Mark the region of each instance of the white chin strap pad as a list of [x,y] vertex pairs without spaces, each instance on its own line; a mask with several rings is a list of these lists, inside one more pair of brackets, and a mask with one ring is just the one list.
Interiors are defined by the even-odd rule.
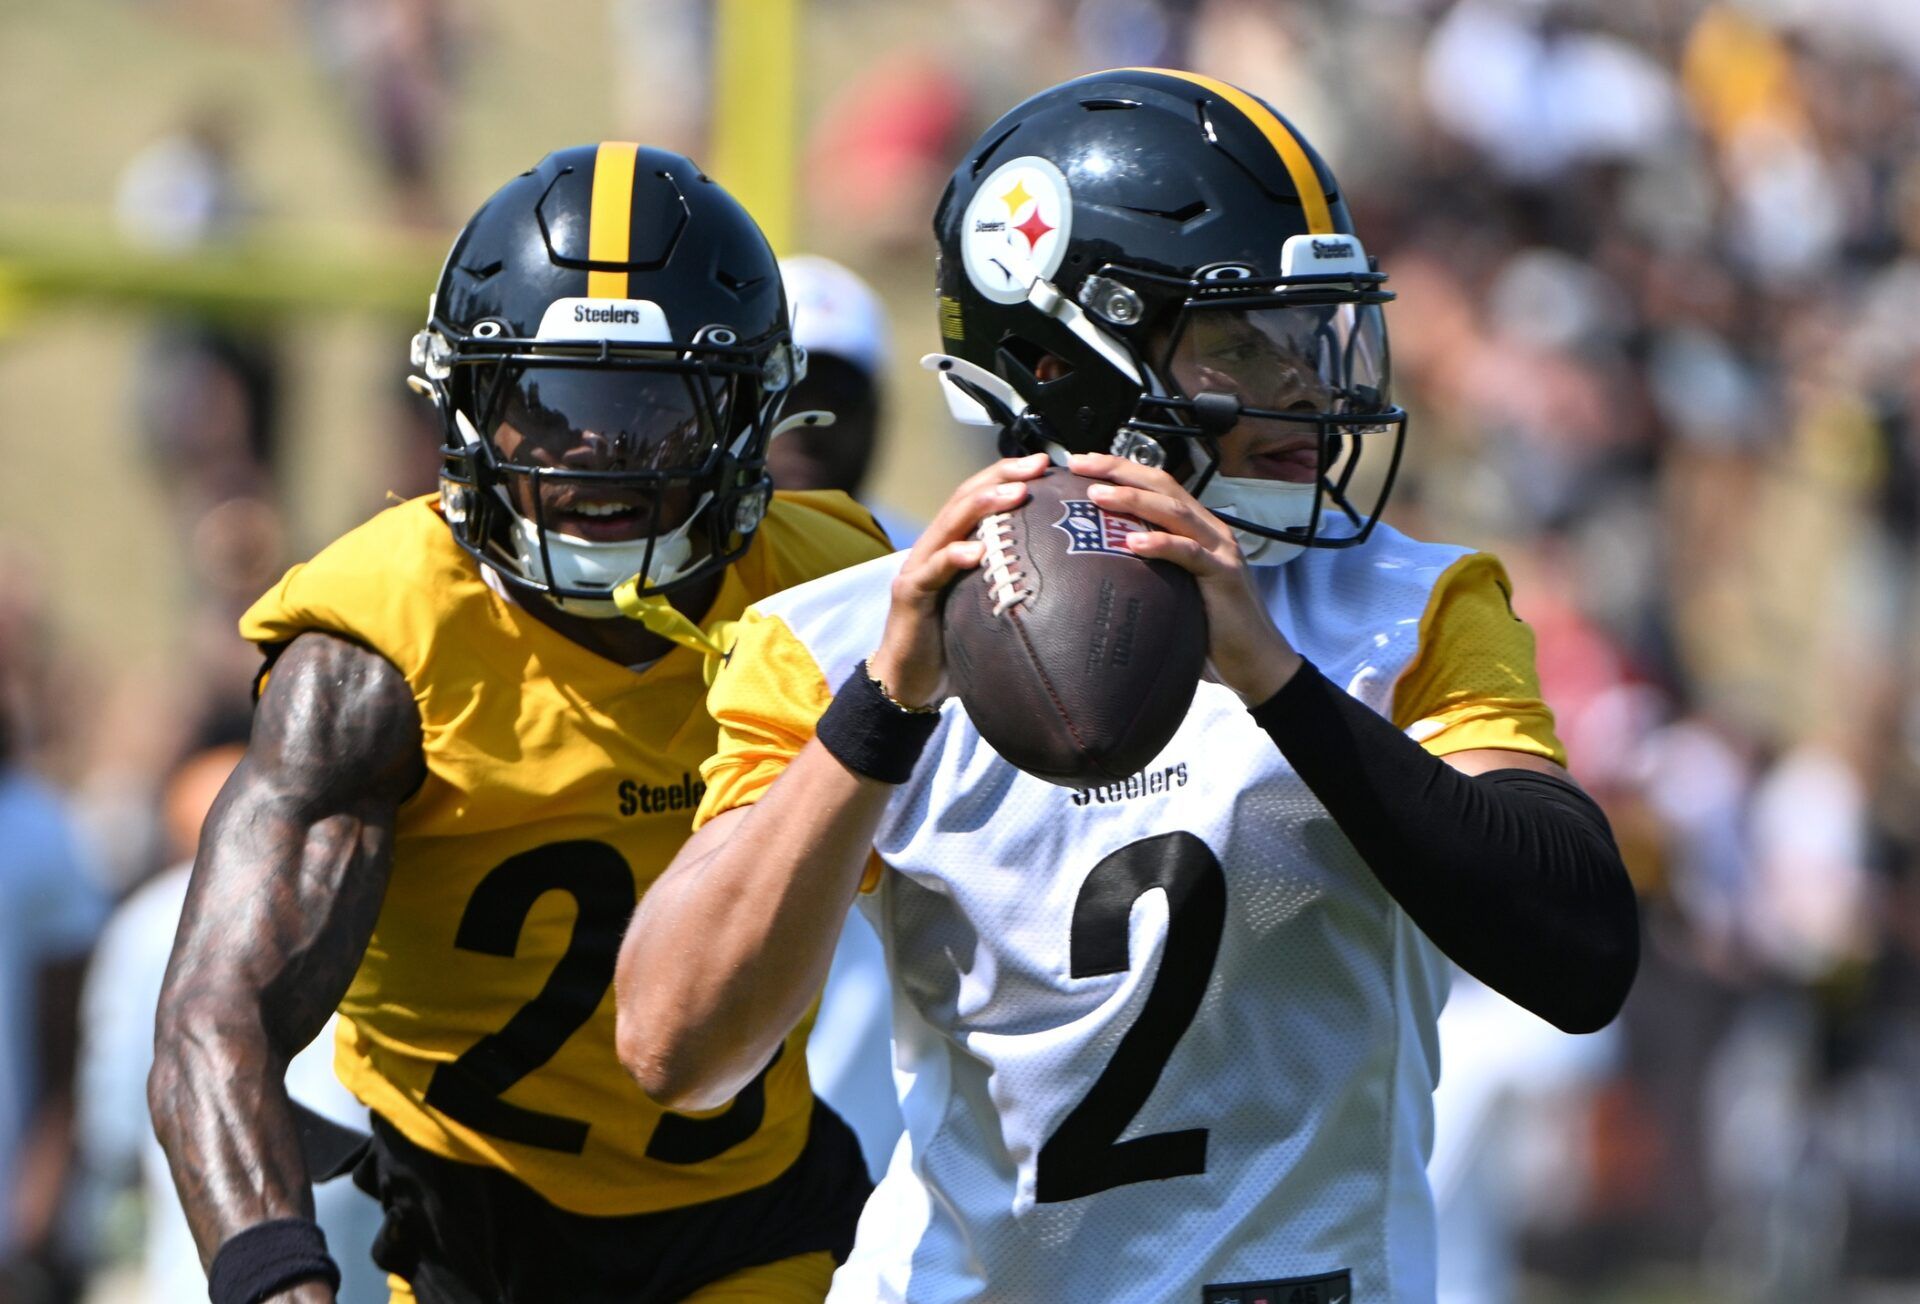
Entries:
[[[536,581],[565,588],[605,589],[608,599],[553,599],[562,609],[581,615],[610,618],[621,614],[610,598],[613,589],[639,572],[645,562],[650,541],[646,538],[615,542],[589,541],[555,531],[547,531],[547,549],[554,573],[548,574],[542,560],[539,529],[533,522],[515,512],[510,516],[514,551],[525,574]],[[650,586],[668,582],[686,571],[693,561],[690,529],[700,513],[696,510],[685,523],[651,541],[653,556],[644,582]]]
[[[1215,512],[1275,530],[1289,529],[1306,530],[1312,522],[1316,497],[1316,484],[1214,475],[1199,496],[1201,503]],[[1301,545],[1236,528],[1235,537],[1249,565],[1279,565],[1294,558],[1304,550]]]

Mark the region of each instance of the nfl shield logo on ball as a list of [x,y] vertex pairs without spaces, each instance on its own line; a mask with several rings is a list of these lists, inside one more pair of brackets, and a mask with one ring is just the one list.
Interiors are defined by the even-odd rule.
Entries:
[[1061,504],[1064,513],[1061,519],[1053,523],[1054,527],[1066,533],[1069,539],[1068,551],[1069,555],[1098,554],[1134,556],[1123,542],[1128,534],[1145,530],[1145,526],[1133,518],[1104,510],[1090,500],[1063,500]]

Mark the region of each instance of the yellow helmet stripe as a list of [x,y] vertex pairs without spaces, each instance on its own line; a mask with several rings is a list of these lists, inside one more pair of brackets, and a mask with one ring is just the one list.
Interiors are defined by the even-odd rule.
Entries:
[[1244,115],[1265,136],[1283,162],[1303,203],[1309,232],[1313,234],[1329,234],[1335,231],[1325,193],[1314,167],[1296,134],[1274,113],[1258,100],[1232,85],[1200,74],[1174,69],[1139,67],[1118,70],[1150,73],[1176,78],[1201,87],[1225,100]]
[[[634,142],[601,142],[596,151],[589,223],[589,257],[591,261],[625,263],[629,258],[634,180],[638,145]],[[589,297],[628,298],[628,272],[588,270],[588,293]]]

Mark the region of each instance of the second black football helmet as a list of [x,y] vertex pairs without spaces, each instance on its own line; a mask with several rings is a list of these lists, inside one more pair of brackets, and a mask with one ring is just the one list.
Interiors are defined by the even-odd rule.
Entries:
[[744,552],[770,501],[764,454],[782,403],[805,360],[790,344],[787,308],[775,255],[753,220],[731,196],[682,156],[629,143],[609,142],[556,151],[493,195],[458,234],[439,279],[426,328],[413,339],[413,359],[440,411],[446,433],[441,501],[460,545],[509,580],[584,615],[616,615],[613,594],[624,585],[636,598],[665,592],[710,574]]

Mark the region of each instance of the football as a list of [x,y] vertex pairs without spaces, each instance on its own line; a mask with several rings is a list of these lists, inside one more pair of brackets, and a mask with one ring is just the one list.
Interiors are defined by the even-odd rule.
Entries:
[[1171,563],[1143,559],[1126,550],[1124,536],[1147,527],[1132,518],[1099,507],[1085,493],[1092,481],[1055,467],[1029,484],[1030,497],[1017,508],[985,518],[978,530],[987,552],[979,568],[959,576],[945,593],[942,640],[955,693],[983,739],[1011,764],[1048,782],[1079,788],[1114,782],[1140,771],[1166,746],[1187,713],[1204,667],[1208,641],[1204,604],[1192,575]]

